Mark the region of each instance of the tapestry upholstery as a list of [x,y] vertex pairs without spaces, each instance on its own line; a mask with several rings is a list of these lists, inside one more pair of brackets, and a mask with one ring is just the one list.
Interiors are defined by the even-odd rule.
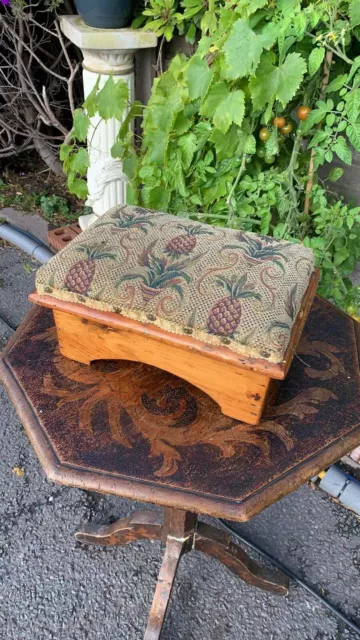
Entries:
[[114,312],[144,323],[151,323],[175,334],[190,335],[208,344],[224,345],[235,352],[256,358],[263,358],[275,363],[282,362],[290,337],[291,331],[314,268],[314,256],[312,250],[300,245],[242,231],[215,227],[164,213],[126,205],[114,208],[70,243],[37,272],[36,287],[39,294],[50,295],[60,300],[82,303],[91,308]]

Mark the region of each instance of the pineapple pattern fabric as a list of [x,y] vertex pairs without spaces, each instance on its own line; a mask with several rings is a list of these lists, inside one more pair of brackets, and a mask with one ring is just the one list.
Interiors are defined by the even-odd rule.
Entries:
[[38,293],[49,295],[61,300],[84,304],[91,308],[114,312],[143,323],[152,323],[172,333],[191,336],[208,344],[225,346],[237,353],[278,363],[282,361],[290,339],[291,331],[314,269],[313,251],[303,246],[247,232],[215,227],[163,213],[132,206],[124,205],[111,210],[87,230],[82,233],[38,271],[36,285]]

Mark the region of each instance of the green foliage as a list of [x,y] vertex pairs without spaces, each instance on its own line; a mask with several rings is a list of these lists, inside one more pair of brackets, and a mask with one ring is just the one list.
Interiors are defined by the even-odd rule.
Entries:
[[56,195],[44,195],[40,197],[40,205],[44,216],[46,220],[53,221],[58,216],[65,218],[69,218],[70,214],[69,205],[66,199],[60,196]]
[[[173,38],[175,27],[179,28],[184,19],[184,16],[177,12],[178,3],[174,0],[149,0],[144,11],[133,21],[133,27],[137,28],[145,24],[145,29],[155,31],[159,37],[163,36],[168,42]],[[191,39],[191,33],[189,40],[193,39],[195,35],[195,31]]]
[[308,234],[304,239],[304,244],[313,248],[322,273],[319,293],[331,299],[340,306],[346,308],[354,304],[357,306],[359,302],[359,293],[358,288],[354,288],[349,278],[355,266],[355,262],[360,256],[359,246],[360,240],[360,207],[352,207],[345,204],[340,200],[329,202],[326,190],[317,184],[312,191],[312,238]]
[[264,49],[269,49],[274,42],[275,38],[275,31],[273,28],[270,33],[265,27],[263,31],[258,31],[251,28],[249,19],[239,19],[233,25],[227,38],[223,46],[223,50],[225,54],[225,64],[223,66],[223,74],[226,78],[235,80],[249,75],[253,76],[259,66],[261,55]]
[[[121,158],[129,181],[127,202],[170,212],[215,224],[260,232],[313,247],[322,271],[320,292],[343,307],[358,305],[360,294],[348,278],[355,261],[360,258],[360,210],[336,197],[331,190],[331,183],[341,178],[342,168],[333,169],[326,184],[320,184],[316,172],[319,167],[337,158],[346,164],[352,163],[352,147],[360,152],[360,56],[354,57],[359,48],[360,0],[317,0],[313,3],[303,0],[240,0],[230,4],[225,0],[150,0],[135,25],[153,29],[169,41],[175,32],[183,33],[193,42],[197,31],[201,36],[194,56],[177,55],[163,74],[155,80],[149,102],[143,111],[143,134],[140,146],[135,140],[131,122],[142,113],[139,104],[133,105],[120,130],[111,155]],[[105,91],[96,86],[83,107],[76,112],[72,137],[62,148],[62,157],[69,179],[68,186],[78,194],[86,192],[85,174],[88,160],[86,150],[76,145],[89,135],[89,118],[96,114],[106,118],[122,116],[128,98],[123,85],[110,79]],[[292,130],[273,127],[274,116],[283,116]],[[303,122],[298,119],[297,110],[300,105],[310,106],[311,112]],[[259,131],[266,125],[269,133],[265,142],[259,141]]]
[[190,100],[194,100],[198,98],[202,98],[206,96],[213,77],[213,71],[208,65],[205,59],[203,59],[198,55],[194,55],[187,64],[184,69],[184,77],[186,82]]
[[[77,203],[71,202],[64,197],[52,192],[54,188],[62,189],[60,186],[49,183],[42,185],[41,181],[32,185],[30,177],[25,189],[20,186],[23,180],[16,182],[16,174],[12,174],[9,184],[0,179],[0,208],[12,207],[22,211],[31,213],[38,212],[42,214],[45,219],[57,225],[63,224],[67,221],[71,222],[77,220],[79,213],[79,209]],[[34,190],[28,190],[29,187]]]
[[132,24],[133,28],[141,28],[155,31],[158,37],[162,37],[169,42],[175,34],[185,35],[186,41],[193,44],[196,38],[197,30],[200,29],[205,33],[209,31],[213,31],[217,25],[217,11],[220,4],[219,0],[209,0],[204,2],[204,0],[148,0],[144,10],[140,15],[136,17]]
[[353,28],[359,25],[360,25],[360,4],[358,0],[351,0],[349,10],[351,25]]
[[[261,110],[267,107],[272,110],[275,101],[278,100],[284,109],[296,93],[300,86],[306,71],[306,65],[305,61],[300,54],[294,52],[288,55],[282,64],[276,64],[276,59],[274,53],[265,54],[262,59],[262,62],[255,76],[251,78],[249,83],[253,105],[256,110]],[[268,117],[271,112],[268,109]],[[264,120],[268,120],[267,116]]]
[[325,56],[325,47],[319,47],[313,49],[310,54],[308,62],[309,74],[311,77],[318,71],[322,64]]
[[[83,107],[75,110],[73,120],[73,127],[69,135],[60,148],[60,158],[63,163],[64,170],[67,175],[67,184],[70,191],[81,199],[86,199],[89,191],[84,177],[89,166],[89,155],[85,146],[80,146],[79,143],[85,143],[88,137],[94,134],[95,127],[91,123],[91,118],[96,114],[100,120],[108,120],[113,117],[121,120],[128,105],[128,86],[121,78],[115,81],[111,75],[104,85],[100,88],[100,77],[84,103]],[[138,114],[138,103],[134,103],[130,112],[131,118]]]

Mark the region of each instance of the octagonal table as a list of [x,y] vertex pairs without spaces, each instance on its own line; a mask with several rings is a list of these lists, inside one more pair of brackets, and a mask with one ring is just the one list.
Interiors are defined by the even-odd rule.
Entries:
[[360,387],[358,345],[359,325],[325,301],[316,298],[289,374],[282,388],[280,397],[258,426],[250,426],[222,415],[217,405],[199,389],[163,371],[138,363],[119,361],[98,362],[88,367],[65,358],[58,353],[56,335],[51,310],[33,309],[5,349],[0,362],[0,374],[48,477],[57,483],[162,505],[163,513],[152,510],[135,511],[130,517],[109,525],[85,524],[75,537],[86,544],[123,545],[138,539],[161,539],[165,545],[165,553],[144,640],[153,640],[160,637],[178,564],[182,554],[195,549],[217,558],[239,577],[253,585],[284,596],[288,588],[286,577],[269,571],[255,562],[223,531],[198,520],[198,513],[244,522],[312,477],[360,442]]

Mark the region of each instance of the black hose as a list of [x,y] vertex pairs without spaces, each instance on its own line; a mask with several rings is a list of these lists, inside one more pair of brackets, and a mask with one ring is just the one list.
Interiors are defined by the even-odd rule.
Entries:
[[223,519],[218,519],[218,522],[232,535],[241,542],[244,543],[259,554],[271,562],[276,567],[302,587],[315,598],[319,601],[356,633],[360,636],[360,628],[333,605],[300,578],[296,574],[268,552],[260,547],[255,543],[249,540],[241,534],[239,533]]

